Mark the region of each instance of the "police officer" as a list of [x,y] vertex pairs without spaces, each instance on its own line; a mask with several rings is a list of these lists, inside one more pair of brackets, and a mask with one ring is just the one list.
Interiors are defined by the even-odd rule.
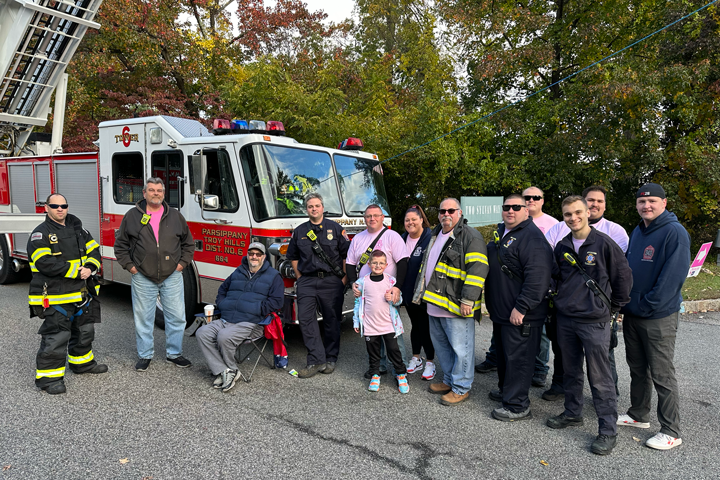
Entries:
[[27,246],[27,250],[33,275],[29,289],[29,303],[32,317],[37,316],[44,320],[38,332],[43,337],[36,358],[36,386],[50,394],[61,394],[66,392],[64,380],[66,357],[72,371],[77,374],[91,373],[98,374],[107,372],[108,366],[96,363],[92,349],[94,334],[94,323],[99,320],[99,304],[91,298],[98,293],[92,276],[100,269],[101,261],[99,246],[76,216],[68,214],[68,202],[62,194],[51,194],[46,201],[45,210],[47,214],[45,221],[33,230]]
[[493,335],[498,355],[499,391],[490,392],[490,398],[502,402],[502,406],[492,411],[492,417],[501,421],[512,422],[531,418],[529,391],[533,375],[536,356],[539,350],[543,327],[547,314],[547,303],[545,299],[551,282],[552,261],[552,251],[542,232],[529,216],[524,197],[513,193],[504,200],[502,216],[503,223],[499,223],[495,241],[491,241],[487,246],[489,267],[488,280],[486,284],[486,303],[493,325]]
[[[296,287],[298,310],[297,314],[305,346],[308,351],[306,367],[298,372],[298,378],[309,378],[320,372],[329,374],[334,371],[339,351],[340,335],[340,323],[342,311],[344,285],[346,281],[344,270],[345,260],[350,242],[341,226],[335,222],[324,218],[324,208],[322,196],[317,193],[309,193],[303,201],[309,217],[309,221],[297,227],[294,231],[288,247],[287,257],[292,263],[296,278]],[[319,305],[323,318],[324,342],[320,332],[316,314]]]

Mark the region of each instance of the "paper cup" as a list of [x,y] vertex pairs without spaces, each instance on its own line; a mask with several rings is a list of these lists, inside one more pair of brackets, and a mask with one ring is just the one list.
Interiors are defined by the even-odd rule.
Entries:
[[204,312],[206,317],[208,317],[208,319],[213,316],[214,312],[214,305],[206,305],[204,308]]

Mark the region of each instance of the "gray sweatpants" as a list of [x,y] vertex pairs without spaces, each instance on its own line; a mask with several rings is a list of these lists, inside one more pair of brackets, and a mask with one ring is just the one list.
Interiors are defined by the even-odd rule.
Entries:
[[202,352],[213,375],[218,375],[226,369],[237,370],[238,368],[235,359],[236,348],[246,339],[260,337],[263,333],[263,326],[248,322],[236,323],[228,323],[220,319],[203,326],[197,330],[195,335]]
[[653,383],[658,397],[657,416],[661,427],[660,432],[676,438],[681,438],[679,422],[679,392],[673,363],[676,337],[679,320],[678,312],[663,318],[650,320],[628,315],[624,316],[623,329],[627,361],[631,376],[631,406],[627,413],[635,420],[641,422],[649,422],[652,391]]

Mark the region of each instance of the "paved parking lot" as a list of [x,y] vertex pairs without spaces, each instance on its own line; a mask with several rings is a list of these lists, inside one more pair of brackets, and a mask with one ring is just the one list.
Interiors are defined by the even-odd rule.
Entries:
[[[0,434],[0,478],[29,479],[69,479],[120,478],[124,479],[323,478],[461,478],[516,479],[544,478],[717,479],[720,471],[720,372],[717,366],[720,337],[720,313],[683,316],[677,345],[676,364],[681,389],[683,445],[669,452],[654,451],[641,444],[660,428],[655,419],[650,430],[622,429],[615,452],[606,458],[591,454],[588,447],[596,435],[597,423],[586,386],[585,425],[556,432],[544,426],[547,417],[560,413],[563,405],[540,400],[541,389],[531,389],[533,420],[511,425],[493,420],[489,413],[496,405],[486,394],[498,382],[495,374],[477,375],[470,400],[456,407],[440,406],[418,374],[410,375],[410,395],[400,395],[385,376],[379,393],[370,393],[362,376],[367,367],[364,346],[349,324],[344,324],[340,360],[335,373],[302,380],[260,365],[251,384],[240,383],[226,395],[209,387],[212,381],[194,338],[186,339],[184,355],[195,363],[191,369],[180,369],[164,361],[164,334],[156,329],[156,356],[147,373],[133,371],[136,359],[129,287],[114,285],[102,288],[103,322],[98,326],[94,350],[99,361],[109,364],[109,374],[98,376],[66,376],[68,394],[50,397],[33,386],[34,358],[40,338],[36,333],[40,320],[27,318],[27,284],[0,286],[0,306],[3,334],[0,338],[0,403],[3,419]],[[301,368],[306,354],[298,331],[290,330],[288,337],[291,368]],[[480,360],[489,342],[491,324],[486,318],[477,329],[476,352]],[[629,406],[629,376],[626,365],[620,360],[621,411]],[[616,357],[624,359],[622,339]]]

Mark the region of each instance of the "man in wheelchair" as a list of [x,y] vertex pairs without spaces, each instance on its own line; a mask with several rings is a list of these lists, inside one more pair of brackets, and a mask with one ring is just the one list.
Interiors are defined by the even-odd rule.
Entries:
[[216,301],[217,310],[214,315],[221,317],[196,330],[196,337],[202,352],[212,373],[216,377],[212,386],[226,392],[234,387],[238,374],[238,368],[235,357],[236,348],[248,339],[256,339],[263,335],[263,325],[270,314],[282,308],[284,299],[284,286],[280,274],[266,262],[266,251],[264,245],[256,242],[249,245],[247,253],[237,268],[220,286]]

